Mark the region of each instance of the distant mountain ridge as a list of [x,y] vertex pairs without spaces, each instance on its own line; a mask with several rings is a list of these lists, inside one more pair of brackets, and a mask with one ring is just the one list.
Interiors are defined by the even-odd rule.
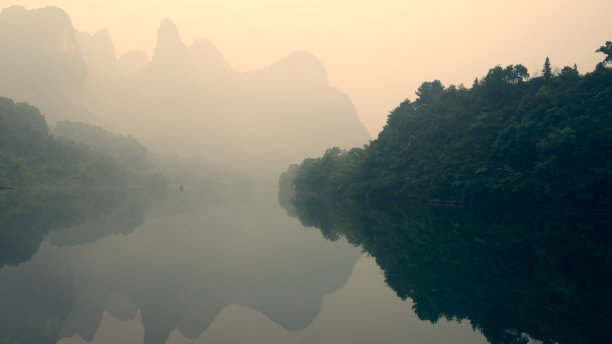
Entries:
[[0,74],[0,95],[20,101],[26,101],[39,107],[51,121],[62,119],[73,119],[90,120],[91,118],[87,111],[78,100],[83,88],[87,72],[84,59],[81,54],[69,16],[62,10],[53,6],[29,11],[20,6],[5,8],[0,14]]
[[[116,60],[112,39],[105,29],[93,34],[75,32],[66,13],[53,7],[29,11],[21,7],[9,7],[0,14],[0,49],[11,52],[1,58],[0,74],[5,80],[22,79],[26,85],[36,84],[40,90],[33,91],[25,87],[14,89],[10,82],[0,86],[0,94],[37,105],[50,121],[69,120],[93,123],[125,135],[132,134],[153,151],[201,157],[215,164],[243,170],[254,175],[277,175],[288,164],[307,156],[318,156],[327,146],[354,147],[367,143],[370,137],[347,96],[329,84],[325,68],[311,53],[297,51],[261,70],[245,73],[236,72],[210,40],[198,39],[189,46],[182,42],[177,26],[169,19],[162,20],[157,34],[158,41],[151,59],[143,52],[128,52]],[[47,42],[65,42],[71,53],[55,54],[59,64],[42,63],[50,53],[45,47]],[[51,28],[28,36],[20,34],[44,21]],[[15,31],[26,46],[38,44],[39,49],[22,50],[12,37]],[[14,72],[31,70],[32,62],[45,68],[41,73]],[[60,89],[57,93],[45,93],[48,88]]]
[[[189,47],[183,43],[174,24],[166,19],[159,25],[157,45],[149,65],[132,77],[118,82],[107,90],[98,90],[94,93],[104,95],[104,99],[113,99],[114,103],[100,102],[86,105],[95,113],[115,115],[105,117],[109,127],[118,132],[128,128],[153,150],[164,152],[180,152],[190,155],[200,155],[219,165],[228,166],[258,174],[277,174],[289,163],[304,156],[318,155],[331,141],[344,148],[360,146],[368,142],[369,136],[348,97],[329,85],[324,67],[314,56],[306,52],[298,51],[263,69],[248,73],[240,73],[233,70],[216,47],[208,40],[198,39]],[[139,125],[143,120],[148,122],[146,126]],[[104,81],[95,83],[104,86]]]

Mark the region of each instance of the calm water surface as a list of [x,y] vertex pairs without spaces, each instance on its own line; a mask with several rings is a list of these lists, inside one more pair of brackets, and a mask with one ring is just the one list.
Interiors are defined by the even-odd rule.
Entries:
[[558,342],[587,343],[608,342],[611,337],[606,326],[610,313],[610,219],[594,216],[515,215],[393,205],[341,204],[310,200],[280,206],[275,189],[251,192],[174,190],[162,195],[152,195],[136,190],[115,191],[3,192],[0,197],[0,343],[485,343]]

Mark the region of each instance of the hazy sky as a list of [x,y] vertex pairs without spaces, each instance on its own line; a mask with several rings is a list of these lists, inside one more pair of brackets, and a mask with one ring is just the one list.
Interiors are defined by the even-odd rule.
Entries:
[[201,1],[175,0],[171,1],[149,0],[59,0],[51,1],[29,0],[0,0],[0,8],[20,4],[29,9],[53,5],[63,8],[70,16],[76,29],[93,33],[105,27],[111,33],[118,56],[129,50],[144,50],[151,54],[155,44],[157,29],[162,18],[170,18],[175,22],[185,43],[190,45],[196,38],[207,37],[220,49],[232,67],[239,71],[251,71],[268,65],[296,50],[306,50],[316,55],[326,68],[331,83],[350,96],[361,119],[374,137],[385,123],[387,114],[405,98],[414,99],[414,92],[421,82],[439,79],[446,85],[463,83],[470,86],[475,77],[483,76],[492,66],[522,63],[533,73],[540,69],[547,55],[554,67],[577,64],[581,72],[590,71],[603,56],[593,52],[607,40],[612,40],[612,0],[539,0],[535,1],[453,0],[402,1],[398,0],[300,0],[215,0]]

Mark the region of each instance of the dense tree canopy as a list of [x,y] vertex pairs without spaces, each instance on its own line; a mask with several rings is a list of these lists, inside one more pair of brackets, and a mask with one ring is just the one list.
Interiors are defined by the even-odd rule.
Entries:
[[608,63],[612,63],[612,43],[611,41],[607,41],[604,45],[597,49],[596,52],[599,52],[605,54],[606,56],[603,62],[604,64]]
[[[163,177],[153,172],[146,162],[146,149],[132,139],[125,139],[106,132],[106,136],[93,134],[104,132],[102,129],[89,126],[66,123],[60,123],[59,127],[64,137],[68,133],[75,136],[79,131],[89,138],[91,146],[81,142],[75,142],[65,137],[57,138],[50,132],[45,119],[36,108],[25,103],[15,103],[9,99],[0,97],[0,186],[16,186],[21,187],[39,185],[61,184],[82,185],[112,185],[132,183],[142,184],[146,183],[163,184]],[[106,150],[105,146],[117,148]],[[92,142],[98,138],[99,142]]]
[[307,159],[298,167],[292,167],[288,172],[298,193],[319,193],[339,197],[378,198],[402,198],[472,202],[487,202],[538,203],[596,207],[612,207],[612,69],[601,66],[591,73],[580,75],[575,67],[564,67],[559,73],[528,79],[528,71],[522,64],[505,67],[498,66],[491,68],[485,77],[476,80],[472,88],[450,86],[445,88],[440,81],[426,82],[419,87],[416,101],[406,100],[390,113],[386,125],[376,140],[363,148],[356,148],[346,152],[335,148],[327,150],[321,158]]

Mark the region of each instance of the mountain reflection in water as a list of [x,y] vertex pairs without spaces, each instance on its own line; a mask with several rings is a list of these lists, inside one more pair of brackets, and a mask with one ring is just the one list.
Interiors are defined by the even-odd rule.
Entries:
[[18,194],[3,195],[2,203],[3,244],[12,249],[2,251],[3,267],[0,271],[0,342],[50,342],[77,335],[86,341],[93,341],[105,311],[116,319],[127,321],[139,317],[144,325],[144,343],[164,343],[173,330],[178,329],[186,338],[198,338],[223,308],[233,304],[256,310],[287,330],[299,330],[309,325],[319,314],[324,296],[340,288],[346,283],[361,252],[348,244],[338,245],[322,240],[316,232],[304,230],[297,220],[288,218],[277,204],[274,193],[202,193],[186,190],[173,192],[161,198],[121,190],[117,196],[87,192],[64,197],[32,194],[20,199]]
[[166,343],[242,342],[257,343],[370,343],[383,338],[389,343],[420,342],[451,343],[522,343],[530,341],[569,343],[612,342],[605,325],[610,311],[610,219],[591,215],[525,213],[521,214],[386,204],[376,205],[302,198],[279,206],[274,190],[242,192],[203,192],[185,189],[169,191],[164,195],[147,193],[142,190],[15,192],[0,194],[0,342],[83,344],[125,342]]

